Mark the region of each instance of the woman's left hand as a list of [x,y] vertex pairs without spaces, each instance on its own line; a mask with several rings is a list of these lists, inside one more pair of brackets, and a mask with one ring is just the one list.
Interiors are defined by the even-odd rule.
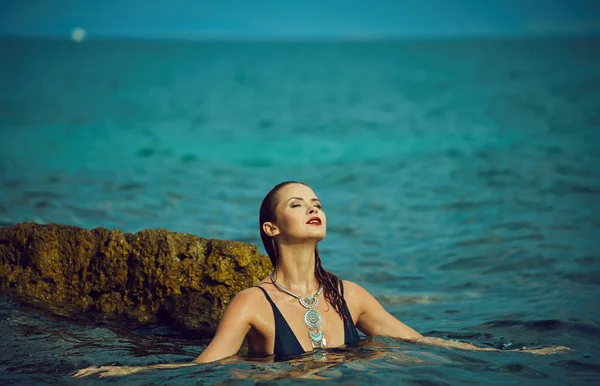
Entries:
[[526,352],[538,355],[546,355],[569,351],[573,351],[573,350],[565,346],[558,346],[554,347],[535,348],[531,349],[525,349],[517,350],[521,352]]
[[80,378],[95,374],[99,377],[121,376],[136,373],[143,370],[145,368],[141,366],[92,366],[78,371],[71,376],[75,378]]

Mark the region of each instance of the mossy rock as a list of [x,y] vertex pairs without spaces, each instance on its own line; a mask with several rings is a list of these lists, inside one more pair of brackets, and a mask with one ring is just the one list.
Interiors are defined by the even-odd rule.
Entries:
[[189,234],[172,232],[163,229],[142,231],[132,234],[101,228],[89,230],[71,226],[49,224],[24,223],[0,229],[0,292],[15,295],[31,304],[43,306],[53,312],[68,316],[84,315],[100,318],[128,318],[143,324],[165,323],[194,330],[205,336],[212,336],[223,312],[233,296],[240,291],[257,283],[270,272],[271,266],[268,257],[260,255],[256,246],[240,242],[206,239]]

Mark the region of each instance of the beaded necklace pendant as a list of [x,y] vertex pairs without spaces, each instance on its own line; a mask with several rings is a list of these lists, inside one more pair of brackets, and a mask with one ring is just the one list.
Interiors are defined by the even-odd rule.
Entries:
[[304,322],[309,330],[309,336],[313,349],[326,347],[326,340],[321,330],[322,317],[319,311],[315,309],[318,303],[318,297],[322,292],[323,288],[321,286],[319,289],[313,296],[309,296],[304,299],[298,295],[286,289],[276,281],[272,272],[270,278],[275,286],[282,291],[298,299],[301,306],[307,309],[304,314]]
[[326,348],[326,340],[321,330],[322,317],[319,311],[315,309],[315,308],[318,303],[318,297],[308,297],[305,299],[299,298],[300,304],[307,309],[304,314],[304,321],[305,325],[309,328],[309,335],[313,349],[318,348]]

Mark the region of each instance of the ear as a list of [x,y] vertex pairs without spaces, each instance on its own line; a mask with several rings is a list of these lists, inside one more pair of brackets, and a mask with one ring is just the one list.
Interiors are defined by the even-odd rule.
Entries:
[[263,230],[268,236],[272,237],[276,236],[280,233],[278,227],[274,224],[271,222],[264,222],[262,226]]

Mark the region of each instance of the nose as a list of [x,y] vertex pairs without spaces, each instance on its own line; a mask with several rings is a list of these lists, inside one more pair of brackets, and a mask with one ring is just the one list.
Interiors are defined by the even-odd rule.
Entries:
[[311,206],[308,212],[310,214],[316,214],[318,212],[318,208],[317,208],[313,206]]

